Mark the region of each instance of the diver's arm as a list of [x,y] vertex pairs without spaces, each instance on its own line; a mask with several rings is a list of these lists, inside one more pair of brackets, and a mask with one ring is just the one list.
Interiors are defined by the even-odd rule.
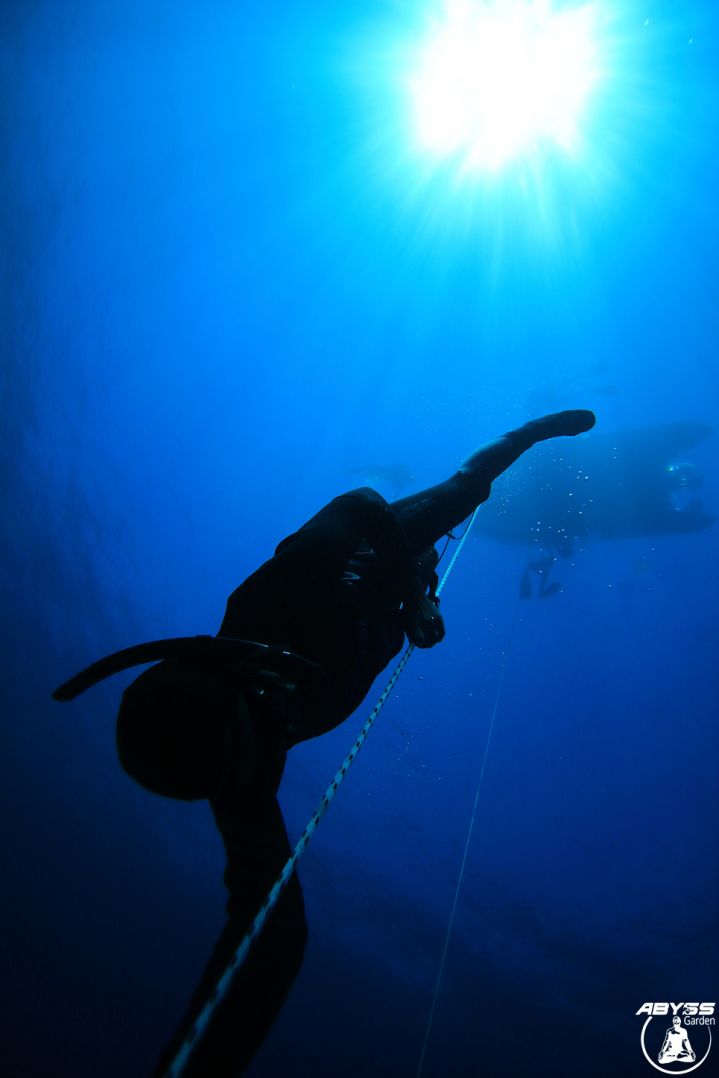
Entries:
[[561,436],[573,436],[592,429],[596,421],[594,414],[586,410],[571,410],[539,418],[505,434],[475,451],[461,464],[458,471],[448,479],[441,483],[391,503],[390,508],[401,524],[406,546],[415,558],[468,517],[483,502],[490,496],[492,482],[536,442]]
[[438,600],[435,593],[438,581],[436,566],[439,561],[437,551],[431,547],[416,560],[414,573],[404,602],[402,614],[404,630],[411,643],[420,648],[429,648],[440,642],[445,636],[444,620],[438,610]]
[[429,598],[435,598],[438,581],[436,570],[439,560],[439,555],[435,547],[431,546],[416,559],[414,565],[414,578],[423,594],[429,590]]
[[596,421],[594,414],[586,410],[568,410],[538,418],[500,436],[474,452],[460,467],[460,474],[470,477],[474,483],[481,485],[481,479],[488,486],[483,501],[489,496],[489,484],[512,465],[525,451],[538,442],[561,436],[573,436],[591,429]]

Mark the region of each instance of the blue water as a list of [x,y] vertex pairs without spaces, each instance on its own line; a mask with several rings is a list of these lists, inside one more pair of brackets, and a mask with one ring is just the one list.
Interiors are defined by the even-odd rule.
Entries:
[[[696,419],[717,429],[717,10],[701,0],[612,3],[620,33],[613,92],[596,105],[590,157],[577,165],[547,153],[545,202],[518,174],[462,187],[445,167],[433,175],[414,150],[392,62],[423,21],[421,5],[299,3],[7,2],[0,13],[3,85],[2,314],[2,760],[4,996],[0,1056],[12,1077],[145,1075],[175,1024],[224,920],[223,853],[207,805],[166,802],[134,786],[115,761],[113,715],[126,675],[63,707],[50,701],[51,688],[97,656],[141,640],[217,630],[229,592],[320,506],[379,464],[400,464],[415,477],[401,493],[444,479],[477,444],[533,416],[541,399],[596,409],[599,432]],[[636,1012],[646,1002],[717,998],[717,529],[694,534],[589,542],[562,569],[563,592],[545,601],[516,598],[528,549],[471,537],[442,598],[448,637],[436,650],[415,655],[300,866],[311,936],[305,962],[287,1005],[251,1070],[252,1077],[415,1075],[492,717],[493,731],[425,1062],[424,1075],[648,1075]],[[297,837],[371,706],[372,698],[340,730],[292,751],[280,795],[291,835]],[[719,509],[715,435],[688,454],[706,473],[701,495],[709,512]]]

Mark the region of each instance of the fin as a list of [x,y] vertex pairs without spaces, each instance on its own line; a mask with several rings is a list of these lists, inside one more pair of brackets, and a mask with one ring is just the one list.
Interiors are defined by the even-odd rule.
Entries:
[[323,687],[327,679],[326,672],[318,665],[294,653],[275,646],[231,637],[200,635],[192,637],[164,639],[130,647],[100,659],[54,690],[52,697],[58,701],[67,703],[108,677],[135,666],[171,659],[178,659],[190,662],[229,664],[239,663],[243,671],[268,678],[285,677],[287,681],[308,680],[318,688]]

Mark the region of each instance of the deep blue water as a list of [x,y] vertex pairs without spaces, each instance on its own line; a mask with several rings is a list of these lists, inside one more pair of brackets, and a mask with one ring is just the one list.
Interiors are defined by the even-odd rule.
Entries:
[[[447,167],[432,175],[413,147],[393,64],[424,19],[424,5],[303,3],[7,2],[0,13],[3,88],[2,313],[2,751],[4,1073],[25,1078],[144,1075],[170,1034],[224,920],[223,853],[207,805],[166,802],[134,786],[115,761],[113,717],[123,677],[62,708],[49,699],[54,685],[100,655],[143,639],[217,631],[227,595],[289,533],[338,492],[372,479],[376,464],[402,464],[414,477],[401,493],[444,479],[476,445],[542,410],[540,402],[596,409],[599,433],[691,420],[718,427],[716,141],[719,12],[701,0],[613,2],[619,44],[582,163],[547,153],[541,190],[518,173],[458,187]],[[448,637],[439,649],[415,655],[300,866],[311,935],[305,963],[286,1008],[252,1068],[251,1076],[415,1075],[492,716],[494,729],[426,1058],[424,1075],[646,1075],[636,1012],[644,1002],[717,998],[717,529],[700,533],[585,542],[556,572],[565,590],[546,600],[519,601],[518,587],[529,549],[472,535],[442,597]],[[280,795],[291,834],[297,837],[371,706],[372,698],[340,730],[292,751]],[[703,505],[719,512],[715,435],[687,455],[704,470]]]

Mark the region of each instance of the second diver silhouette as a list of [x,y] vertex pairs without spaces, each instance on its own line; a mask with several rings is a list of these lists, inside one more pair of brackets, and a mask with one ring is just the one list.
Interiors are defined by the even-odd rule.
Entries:
[[549,575],[558,560],[571,558],[589,541],[691,534],[712,527],[715,518],[705,511],[700,495],[703,478],[701,469],[684,455],[712,435],[710,426],[690,421],[616,432],[605,432],[559,447],[550,444],[540,447],[513,470],[507,480],[499,484],[489,505],[477,521],[476,533],[504,543],[530,545],[532,550],[520,580],[520,597],[531,598],[535,581],[539,598],[546,598],[562,590],[562,585],[549,582]]
[[537,577],[538,585],[537,593],[539,598],[548,598],[560,592],[563,586],[560,581],[549,582],[549,575],[557,560],[557,554],[551,550],[544,550],[538,556],[530,557],[520,578],[519,597],[523,599],[531,599],[533,594],[532,581],[533,577]]

